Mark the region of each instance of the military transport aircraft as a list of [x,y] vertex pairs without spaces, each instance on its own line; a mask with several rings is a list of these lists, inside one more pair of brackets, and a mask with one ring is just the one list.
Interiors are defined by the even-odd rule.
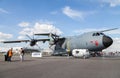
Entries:
[[51,49],[52,45],[55,45],[54,50],[54,54],[63,54],[67,52],[68,54],[68,51],[71,55],[72,50],[75,49],[87,49],[90,51],[88,52],[93,52],[98,54],[98,52],[100,52],[104,49],[110,46],[113,42],[112,38],[104,34],[103,32],[114,30],[119,28],[112,28],[114,29],[110,29],[101,31],[88,32],[81,35],[76,36],[66,37],[61,38],[57,35],[50,33],[42,33],[44,34],[39,33],[34,35],[48,35],[50,39],[49,41],[50,47]]
[[38,33],[33,35],[37,35],[41,36],[39,35],[49,36],[48,40],[47,38],[45,39],[37,39],[23,40],[7,41],[0,41],[3,43],[13,43],[26,42],[30,42],[30,46],[34,46],[38,41],[44,41],[42,42],[49,41],[50,49],[53,45],[55,46],[54,49],[54,53],[57,54],[61,54],[68,53],[69,51],[69,55],[73,49],[87,49],[91,52],[95,52],[95,53],[99,51],[101,51],[106,48],[110,46],[113,42],[112,38],[104,34],[103,32],[114,30],[119,28],[112,28],[114,29],[110,29],[101,31],[88,32],[81,35],[68,37],[62,37],[62,38],[55,34],[51,33]]

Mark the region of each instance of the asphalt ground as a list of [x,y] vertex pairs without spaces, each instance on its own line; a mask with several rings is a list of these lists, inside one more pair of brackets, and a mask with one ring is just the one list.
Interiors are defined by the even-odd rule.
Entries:
[[69,57],[52,57],[34,58],[30,57],[32,56],[26,55],[25,58],[26,59],[22,62],[20,61],[19,56],[13,56],[12,58],[12,62],[5,62],[3,56],[0,56],[0,78],[120,78],[120,57],[92,57],[88,59],[80,59],[71,57],[67,58]]

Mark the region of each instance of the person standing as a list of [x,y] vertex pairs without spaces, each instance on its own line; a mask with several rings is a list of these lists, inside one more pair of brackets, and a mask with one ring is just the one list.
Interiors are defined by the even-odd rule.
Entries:
[[3,60],[7,61],[8,57],[7,52],[4,53],[4,57],[5,59]]
[[11,58],[13,54],[12,49],[12,48],[8,51],[7,55],[8,55],[7,61],[11,62]]
[[24,52],[23,48],[21,48],[20,53],[20,58],[22,62],[24,59]]

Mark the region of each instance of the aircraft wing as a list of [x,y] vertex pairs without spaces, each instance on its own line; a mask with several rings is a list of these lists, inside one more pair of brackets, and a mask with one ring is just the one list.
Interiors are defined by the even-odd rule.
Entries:
[[[31,42],[33,40],[14,40],[12,41],[1,41],[1,43],[16,43],[27,42]],[[44,41],[49,41],[51,39],[33,39],[36,41],[41,41],[46,42]]]
[[15,43],[26,42],[30,42],[30,40],[14,40],[12,41],[1,41],[1,43]]

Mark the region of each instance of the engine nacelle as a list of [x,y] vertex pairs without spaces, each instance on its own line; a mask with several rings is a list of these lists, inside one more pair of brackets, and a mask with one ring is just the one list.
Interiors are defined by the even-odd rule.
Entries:
[[84,59],[89,57],[90,55],[89,51],[86,49],[75,49],[72,51],[72,55],[75,57],[81,58],[85,58]]

